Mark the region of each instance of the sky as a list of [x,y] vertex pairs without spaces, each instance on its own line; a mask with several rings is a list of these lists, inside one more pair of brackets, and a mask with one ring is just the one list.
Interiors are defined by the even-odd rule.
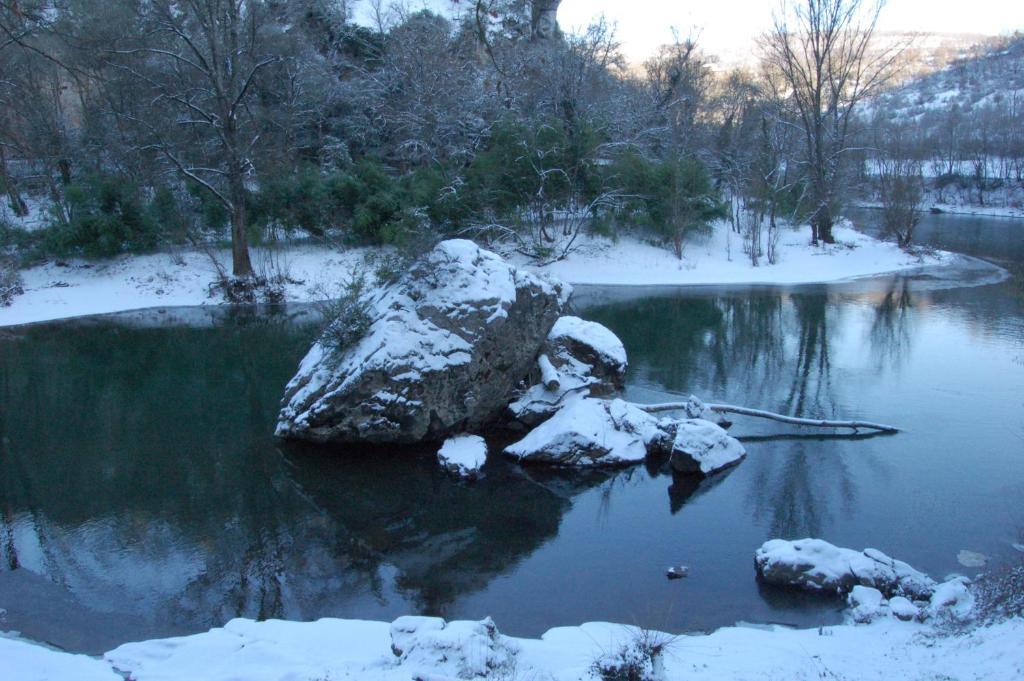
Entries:
[[[617,24],[617,36],[627,57],[634,61],[648,56],[656,46],[671,41],[673,26],[684,36],[694,35],[704,50],[713,54],[734,53],[751,47],[755,37],[771,27],[773,10],[779,6],[777,0],[563,0],[559,10],[559,23],[565,29],[584,26],[602,13]],[[880,17],[879,30],[968,33],[998,35],[1024,29],[1024,0],[889,0]]]

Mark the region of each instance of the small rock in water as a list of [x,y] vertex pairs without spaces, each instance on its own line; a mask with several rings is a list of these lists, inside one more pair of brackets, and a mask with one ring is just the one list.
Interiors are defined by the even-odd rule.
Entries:
[[673,566],[668,568],[666,574],[667,578],[671,580],[674,579],[680,579],[688,576],[689,568],[686,566],[679,565],[681,566]]
[[1020,543],[1013,543],[1012,546],[1014,549],[1020,552],[1024,553],[1024,544]]
[[987,555],[967,550],[961,550],[957,556],[957,560],[962,566],[976,568],[985,566],[989,559]]
[[437,455],[439,463],[448,473],[467,480],[476,480],[480,475],[480,469],[486,461],[487,448],[486,443],[481,436],[463,434],[446,439]]

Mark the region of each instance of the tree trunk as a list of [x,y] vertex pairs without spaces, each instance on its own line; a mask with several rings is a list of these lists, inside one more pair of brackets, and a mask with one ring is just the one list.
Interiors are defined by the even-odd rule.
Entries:
[[0,183],[2,183],[7,194],[12,211],[16,217],[24,217],[28,215],[28,209],[27,205],[21,196],[14,180],[7,172],[5,149],[0,145]]
[[248,277],[252,275],[252,267],[249,254],[247,235],[246,195],[243,179],[236,171],[229,179],[231,199],[232,203],[231,214],[232,274],[236,277]]

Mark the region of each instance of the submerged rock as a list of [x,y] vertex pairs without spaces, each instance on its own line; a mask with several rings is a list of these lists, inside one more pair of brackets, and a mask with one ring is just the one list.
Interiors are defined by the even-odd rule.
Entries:
[[644,461],[650,448],[664,448],[669,436],[659,425],[659,420],[635,406],[620,399],[610,400],[577,397],[561,408],[555,415],[532,430],[521,440],[506,447],[505,453],[523,462],[583,467],[598,466],[620,466]]
[[623,388],[627,366],[626,351],[620,339],[603,325],[571,316],[563,316],[556,321],[543,346],[541,355],[558,375],[557,385],[553,386],[541,377],[522,393],[509,406],[510,415],[519,423],[532,427],[550,417],[571,399],[580,396],[602,397],[612,395]]
[[530,373],[542,345],[559,316],[571,289],[510,265],[499,257],[467,240],[451,240],[440,243],[396,283],[381,290],[368,304],[369,323],[365,334],[346,347],[333,347],[326,337],[317,341],[300,364],[299,371],[287,386],[276,430],[277,436],[323,442],[411,443],[440,440],[459,432],[478,430],[501,416],[515,387]]
[[794,541],[776,539],[765,542],[755,553],[755,564],[758,575],[762,580],[770,584],[795,587],[807,590],[847,594],[857,585],[874,588],[887,597],[904,596],[914,600],[929,600],[936,588],[936,582],[904,562],[893,559],[874,549],[866,549],[862,552],[838,547],[819,539],[808,538]]
[[451,474],[464,479],[476,479],[480,473],[480,469],[486,461],[487,448],[486,443],[482,437],[475,435],[459,435],[445,440],[437,455],[438,460],[442,467]]
[[672,426],[675,432],[672,444],[670,463],[675,472],[686,474],[698,474],[706,476],[739,463],[746,455],[746,451],[738,440],[728,435],[724,429],[711,422],[700,419],[689,419],[674,422]]

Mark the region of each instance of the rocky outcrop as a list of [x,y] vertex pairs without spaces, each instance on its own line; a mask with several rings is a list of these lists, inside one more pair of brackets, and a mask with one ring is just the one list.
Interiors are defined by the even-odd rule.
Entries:
[[541,350],[540,361],[549,363],[558,380],[553,384],[538,371],[534,373],[535,382],[521,393],[509,406],[510,416],[517,422],[528,427],[533,427],[555,414],[565,403],[578,396],[602,397],[614,394],[624,387],[627,360],[625,348],[615,334],[602,325],[572,316],[563,316],[556,321]]
[[618,399],[608,400],[576,396],[566,403],[552,417],[535,428],[522,439],[506,447],[505,453],[523,462],[583,467],[627,465],[644,461],[649,456],[671,455],[672,468],[678,473],[708,475],[735,464],[746,455],[742,445],[715,424],[698,419],[659,419],[631,403]]
[[562,311],[571,289],[510,265],[499,257],[467,240],[451,240],[440,243],[396,283],[384,288],[367,305],[368,329],[347,347],[333,347],[326,337],[317,341],[300,364],[299,371],[287,386],[276,430],[278,437],[327,442],[409,443],[438,441],[456,433],[478,431],[503,414],[513,392],[535,365],[539,350]]
[[884,597],[903,596],[913,600],[929,600],[936,588],[936,582],[906,563],[893,559],[876,549],[866,549],[860,552],[835,546],[822,540],[810,538],[792,541],[777,539],[766,542],[755,552],[755,566],[760,579],[770,584],[831,593],[848,594],[858,585],[877,589]]

